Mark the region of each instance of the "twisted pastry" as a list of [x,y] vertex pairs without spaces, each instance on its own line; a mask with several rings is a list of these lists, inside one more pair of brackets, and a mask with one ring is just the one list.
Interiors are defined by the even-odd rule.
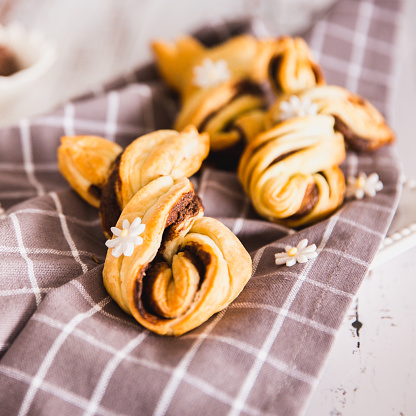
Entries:
[[325,80],[323,72],[314,59],[308,46],[302,38],[281,37],[276,52],[270,60],[268,68],[268,77],[270,84],[275,92],[279,95],[283,93],[294,93],[318,85],[325,85]]
[[86,201],[91,205],[98,208],[100,204],[101,195],[101,191],[107,180],[113,164],[123,149],[117,144],[100,137],[92,136],[65,136],[61,138],[61,144],[58,150],[58,167],[61,173],[66,179],[74,190]]
[[202,218],[203,210],[199,197],[195,194],[192,185],[188,179],[175,180],[168,175],[154,180],[141,189],[125,207],[117,223],[118,228],[127,219],[131,224],[138,216],[145,225],[142,244],[135,246],[131,256],[114,257],[111,247],[108,251],[103,272],[104,283],[108,292],[124,311],[132,315],[141,325],[158,334],[178,336],[196,327],[207,320],[210,316],[226,307],[241,292],[251,275],[251,259],[239,240],[224,225],[212,218]]
[[267,79],[267,72],[269,61],[279,44],[280,40],[272,38],[258,39],[247,34],[243,34],[232,38],[220,44],[210,48],[206,47],[195,38],[190,36],[182,36],[174,42],[155,40],[152,44],[157,66],[162,77],[173,89],[179,92],[184,102],[200,88],[195,81],[194,69],[202,65],[205,60],[209,60],[213,62],[224,61],[227,65],[232,79],[243,79],[248,78],[257,83],[261,83]]
[[209,139],[207,134],[199,134],[195,127],[189,125],[181,132],[170,130],[159,130],[140,137],[131,143],[124,151],[117,145],[104,139],[95,137],[64,137],[58,151],[59,169],[70,184],[86,201],[99,208],[103,230],[106,235],[110,236],[110,229],[116,222],[122,210],[137,191],[153,180],[161,176],[170,175],[175,179],[190,176],[197,172],[209,151]]
[[[277,39],[264,39],[260,40],[248,35],[240,35],[212,48],[206,48],[198,41],[191,37],[180,38],[175,44],[158,41],[153,43],[156,61],[162,77],[168,84],[180,93],[182,104],[174,129],[180,129],[189,124],[195,125],[199,131],[209,132],[211,152],[229,152],[224,155],[217,154],[210,159],[222,167],[231,167],[227,164],[239,157],[246,142],[250,140],[264,128],[264,110],[266,106],[266,98],[259,84],[267,79],[268,61],[280,43]],[[198,80],[197,72],[202,72],[202,81]],[[222,163],[219,158],[223,159],[227,163]]]
[[259,119],[262,124],[262,115],[266,105],[266,100],[260,87],[248,79],[236,80],[224,83],[214,89],[199,90],[189,100],[185,102],[176,120],[175,129],[181,130],[185,125],[192,124],[196,126],[200,132],[208,132],[210,139],[210,147],[212,151],[221,151],[245,141],[247,136],[251,138],[262,125],[256,126]]
[[[349,148],[360,152],[369,151],[374,151],[385,145],[393,143],[395,139],[394,134],[379,111],[369,102],[363,98],[339,86],[320,86],[296,93],[300,101],[309,105],[313,105],[316,113],[332,115],[335,119],[335,129],[343,134],[345,141]],[[289,100],[290,96],[287,94],[278,98],[274,105],[270,109],[268,115],[268,121],[269,125],[273,125],[281,121],[282,115],[282,103]]]
[[326,115],[318,115],[309,117],[295,118],[285,121],[261,134],[247,146],[240,161],[238,172],[239,179],[258,213],[269,220],[278,223],[282,223],[291,227],[296,227],[314,223],[329,215],[340,206],[343,201],[345,185],[343,173],[337,166],[345,157],[345,148],[342,135],[333,131],[334,118]]

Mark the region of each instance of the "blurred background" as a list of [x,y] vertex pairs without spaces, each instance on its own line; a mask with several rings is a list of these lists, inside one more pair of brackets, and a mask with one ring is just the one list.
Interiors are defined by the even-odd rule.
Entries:
[[[0,126],[13,123],[21,118],[44,113],[75,97],[90,91],[99,91],[102,84],[121,75],[126,77],[137,67],[152,60],[149,42],[155,38],[173,39],[180,34],[192,32],[206,22],[250,16],[260,18],[268,32],[275,35],[300,33],[329,8],[335,0],[181,0],[0,0],[0,24],[5,26],[18,21],[29,31],[41,32],[56,48],[56,59],[53,65],[41,78],[7,98],[0,107]],[[413,393],[416,388],[414,373],[416,363],[408,345],[416,346],[416,311],[411,288],[416,289],[414,281],[400,281],[398,276],[393,279],[396,261],[407,262],[410,271],[415,265],[416,251],[414,247],[365,280],[360,293],[360,320],[366,323],[361,332],[361,348],[357,349],[356,331],[350,325],[356,318],[357,299],[354,304],[339,335],[321,379],[306,411],[306,416],[323,415],[401,415],[416,414],[416,405]],[[416,67],[416,0],[403,0],[404,13],[397,44],[394,93],[388,119],[397,133],[397,150],[407,176],[416,179],[416,166],[414,162],[416,147],[415,129]],[[388,310],[389,319],[394,319],[395,327],[390,320],[382,320],[382,310]]]

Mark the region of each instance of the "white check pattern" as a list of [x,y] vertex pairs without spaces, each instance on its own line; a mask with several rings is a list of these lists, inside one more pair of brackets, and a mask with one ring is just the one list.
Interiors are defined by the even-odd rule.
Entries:
[[[373,156],[349,153],[342,167],[347,175],[376,171],[385,185],[384,190],[370,200],[350,201],[331,218],[300,232],[259,219],[242,191],[235,174],[207,169],[193,180],[204,203],[206,214],[221,219],[241,240],[253,257],[253,276],[236,301],[196,330],[177,339],[159,337],[143,329],[108,297],[102,285],[101,276],[106,250],[96,210],[82,202],[60,177],[56,167],[56,148],[62,135],[91,134],[104,136],[125,146],[134,138],[148,131],[171,126],[177,107],[151,67],[146,67],[66,105],[55,112],[0,131],[0,203],[8,210],[0,225],[3,238],[0,247],[0,296],[2,304],[2,330],[0,334],[0,405],[5,414],[49,414],[52,410],[61,414],[107,415],[166,414],[196,415],[204,408],[217,415],[297,415],[301,413],[317,380],[346,311],[369,267],[397,206],[400,184],[400,169],[391,149],[383,149]],[[305,35],[331,83],[343,85],[364,96],[386,113],[389,103],[392,67],[377,68],[367,56],[375,54],[391,64],[394,41],[378,40],[377,31],[389,27],[393,30],[399,17],[398,2],[340,0],[328,14]],[[304,264],[297,264],[289,270],[274,266],[274,253],[304,238],[317,245],[319,256]],[[202,38],[220,41],[238,32],[251,31],[264,37],[264,27],[258,22],[217,23],[198,32]],[[354,25],[344,24],[341,18],[346,9],[356,17]],[[90,110],[88,118],[82,116],[87,105]]]

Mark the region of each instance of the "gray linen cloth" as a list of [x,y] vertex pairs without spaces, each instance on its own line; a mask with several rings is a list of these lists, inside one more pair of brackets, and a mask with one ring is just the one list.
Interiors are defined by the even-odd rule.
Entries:
[[[7,210],[0,220],[0,350],[0,414],[5,415],[149,415],[223,415],[296,415],[302,412],[321,372],[331,346],[349,305],[366,274],[394,214],[400,193],[400,170],[393,146],[369,155],[349,153],[343,168],[346,174],[378,172],[385,188],[373,198],[348,202],[329,219],[297,232],[265,221],[256,215],[233,173],[206,168],[193,179],[205,205],[206,214],[222,221],[239,237],[253,258],[253,276],[238,298],[225,310],[217,314],[200,327],[177,339],[157,336],[144,329],[122,311],[106,292],[102,283],[102,270],[106,249],[96,210],[85,203],[70,189],[56,169],[56,151],[61,135],[88,134],[104,136],[125,146],[140,134],[160,128],[170,128],[178,105],[151,65],[140,69],[127,79],[118,80],[104,87],[102,91],[71,102],[50,114],[0,130],[0,201]],[[399,3],[388,0],[341,0],[316,22],[305,36],[326,74],[328,82],[344,86],[370,100],[383,112],[387,113],[391,91],[396,28],[400,13]],[[274,254],[304,238],[318,246],[319,256],[290,268],[274,265]],[[204,28],[197,35],[211,45],[243,30],[259,33],[259,22],[235,23]]]

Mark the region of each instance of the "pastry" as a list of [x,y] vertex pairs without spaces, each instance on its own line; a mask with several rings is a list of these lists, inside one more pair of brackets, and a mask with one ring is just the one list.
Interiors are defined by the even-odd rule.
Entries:
[[[162,77],[172,88],[180,93],[182,101],[186,101],[194,92],[202,88],[216,87],[222,81],[230,79],[242,79],[249,78],[258,84],[267,80],[267,68],[271,56],[279,46],[279,39],[269,38],[261,39],[245,34],[230,38],[225,42],[210,48],[206,47],[196,39],[190,36],[181,37],[175,42],[170,42],[155,40],[152,45],[159,71]],[[200,80],[198,70],[208,71],[206,82]]]
[[199,131],[208,132],[210,139],[210,150],[215,151],[222,151],[252,138],[263,128],[264,110],[266,106],[266,100],[259,85],[248,79],[237,79],[222,84],[214,89],[202,89],[198,91],[183,104],[176,121],[175,128],[179,130],[189,124],[195,125]]
[[314,59],[308,46],[305,41],[301,38],[282,37],[275,54],[271,57],[268,68],[268,78],[271,86],[276,94],[289,93],[291,94],[318,85],[325,85],[325,80],[323,72]]
[[[267,68],[270,57],[278,47],[279,41],[271,38],[259,40],[249,35],[240,35],[214,47],[208,48],[192,37],[182,37],[174,43],[155,41],[153,45],[157,65],[163,79],[181,95],[181,108],[175,124],[175,129],[180,129],[189,124],[194,124],[198,129],[209,133],[211,151],[215,153],[210,159],[211,163],[224,169],[234,169],[246,142],[263,130],[266,104],[266,98],[260,84],[267,80]],[[228,153],[218,154],[224,151]]]
[[345,159],[345,148],[342,135],[334,130],[335,119],[327,114],[294,118],[285,121],[259,135],[248,145],[243,154],[238,169],[239,179],[258,213],[272,222],[281,223],[291,227],[304,226],[318,221],[328,216],[338,208],[343,201],[345,186],[344,176],[338,165]]
[[[175,180],[170,176],[163,176],[152,181],[138,191],[124,208],[114,229],[115,237],[107,242],[109,249],[106,258],[103,273],[104,284],[108,292],[124,311],[132,315],[141,325],[158,334],[178,336],[200,325],[212,315],[226,307],[241,291],[251,276],[251,258],[235,235],[220,222],[212,218],[203,217],[203,209],[199,197],[195,194],[191,182],[185,178]],[[123,248],[125,255],[120,253],[116,236],[127,236],[128,232],[126,227],[130,224],[136,231],[132,238],[138,238],[133,246]],[[137,230],[142,234],[136,237]]]
[[103,138],[94,136],[65,136],[61,138],[61,144],[58,149],[58,167],[61,173],[69,183],[74,190],[86,201],[94,207],[99,208],[102,189],[107,181],[113,164],[123,150],[119,145]]
[[287,94],[279,97],[268,113],[267,122],[269,126],[274,125],[287,117],[299,115],[299,111],[304,114],[309,113],[332,115],[335,119],[335,129],[343,134],[346,143],[350,149],[361,152],[374,151],[385,145],[390,144],[395,140],[394,134],[379,111],[369,102],[363,98],[339,86],[319,86],[299,92],[295,95]]
[[58,150],[59,169],[70,184],[86,201],[99,208],[103,229],[106,235],[110,236],[110,227],[114,225],[119,217],[122,210],[136,192],[152,180],[161,176],[170,175],[175,179],[191,176],[198,171],[209,150],[209,139],[207,134],[199,134],[195,127],[189,125],[180,132],[172,130],[159,130],[140,137],[134,141],[123,151],[118,145],[102,138],[86,136],[64,137]]

